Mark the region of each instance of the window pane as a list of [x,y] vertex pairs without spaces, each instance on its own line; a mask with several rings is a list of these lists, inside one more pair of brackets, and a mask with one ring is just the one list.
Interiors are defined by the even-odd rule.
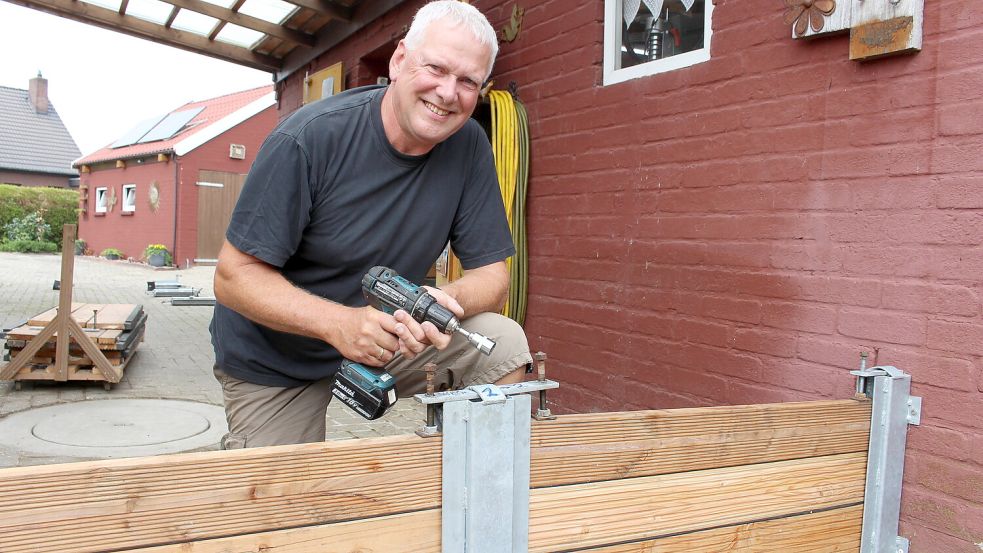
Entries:
[[[617,68],[624,68],[704,48],[705,0],[645,0],[637,2],[638,12],[630,22],[625,21],[632,15],[622,8],[623,16],[621,34],[620,63]],[[631,0],[623,0],[623,4],[632,7],[637,4]],[[659,10],[659,14],[654,14],[649,10],[653,8]]]

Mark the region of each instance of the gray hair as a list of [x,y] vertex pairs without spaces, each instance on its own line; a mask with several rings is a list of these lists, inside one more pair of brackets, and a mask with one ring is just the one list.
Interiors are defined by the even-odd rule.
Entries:
[[458,0],[436,0],[428,3],[418,10],[404,39],[405,44],[408,49],[415,49],[419,44],[425,31],[432,23],[448,17],[452,22],[465,27],[479,43],[489,48],[491,54],[485,78],[489,77],[498,51],[498,42],[496,32],[483,14],[475,7]]

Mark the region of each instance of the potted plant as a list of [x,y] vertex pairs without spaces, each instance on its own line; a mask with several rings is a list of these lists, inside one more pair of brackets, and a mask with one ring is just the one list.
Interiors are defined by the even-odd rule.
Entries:
[[101,256],[111,260],[116,260],[121,259],[123,255],[121,251],[115,248],[106,248],[101,252]]
[[172,257],[166,246],[162,244],[150,244],[145,249],[144,254],[149,265],[156,267],[161,267],[169,265],[172,263]]
[[85,250],[87,245],[84,239],[79,238],[75,240],[74,247],[74,255],[84,255]]

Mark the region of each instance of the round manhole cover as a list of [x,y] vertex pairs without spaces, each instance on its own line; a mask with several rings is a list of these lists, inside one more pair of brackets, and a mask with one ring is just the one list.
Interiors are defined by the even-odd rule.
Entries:
[[125,399],[78,402],[28,410],[14,414],[0,420],[0,444],[22,451],[40,455],[86,458],[107,458],[130,457],[187,451],[216,445],[227,431],[224,410],[218,406],[178,400]]
[[76,447],[115,447],[142,446],[167,443],[194,437],[208,430],[211,422],[202,414],[188,411],[178,407],[150,406],[135,410],[130,406],[123,406],[108,401],[87,405],[85,417],[78,416],[77,409],[54,413],[37,423],[31,431],[37,439],[57,444]]

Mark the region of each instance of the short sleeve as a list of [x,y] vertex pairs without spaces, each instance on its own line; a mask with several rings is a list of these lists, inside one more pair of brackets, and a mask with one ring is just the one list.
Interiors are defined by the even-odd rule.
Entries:
[[473,160],[460,205],[456,214],[451,236],[451,243],[455,254],[460,260],[463,268],[472,269],[504,260],[516,253],[508,223],[501,193],[499,189],[491,146],[484,134],[479,130],[473,134],[472,149],[468,158]]
[[241,251],[277,267],[282,267],[297,249],[310,218],[312,199],[310,180],[311,169],[309,156],[293,136],[275,131],[264,142],[250,171],[233,212],[226,234],[228,241]]

